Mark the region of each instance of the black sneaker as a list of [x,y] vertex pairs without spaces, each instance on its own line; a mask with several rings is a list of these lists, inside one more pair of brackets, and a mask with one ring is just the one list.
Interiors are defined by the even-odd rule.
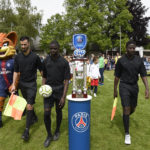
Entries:
[[51,141],[52,141],[52,136],[47,136],[46,140],[44,142],[44,147],[48,147],[49,146]]
[[55,132],[54,136],[53,137],[53,141],[55,141],[59,139],[60,133],[61,132]]
[[3,127],[3,124],[1,120],[0,123],[0,128]]
[[27,129],[25,129],[23,135],[22,134],[22,138],[24,141],[28,141],[29,139],[29,130]]

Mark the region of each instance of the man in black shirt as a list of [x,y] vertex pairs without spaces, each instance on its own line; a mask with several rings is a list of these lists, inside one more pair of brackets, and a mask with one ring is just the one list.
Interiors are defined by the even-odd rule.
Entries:
[[38,55],[37,55],[30,50],[30,44],[29,37],[24,36],[20,38],[21,49],[22,51],[17,55],[16,55],[14,63],[14,67],[13,84],[12,91],[15,91],[16,89],[15,84],[18,77],[19,76],[20,76],[19,83],[19,89],[20,89],[23,96],[26,99],[27,103],[27,107],[26,128],[22,136],[22,139],[27,140],[29,139],[29,131],[30,125],[37,121],[37,117],[36,116],[33,108],[33,104],[35,103],[36,94],[37,90],[36,77],[37,79],[37,69],[39,69],[41,73],[42,76],[43,72],[42,71],[43,67],[41,61]]
[[[62,119],[62,108],[63,108],[65,104],[65,100],[69,82],[70,76],[70,71],[69,64],[64,58],[59,55],[59,43],[56,41],[52,41],[50,44],[50,53],[46,58],[44,61],[43,66],[43,77],[42,84],[46,84],[51,86],[53,91],[51,96],[47,98],[44,98],[44,121],[47,132],[47,136],[48,135],[44,143],[44,147],[48,147],[51,141],[52,140],[56,140],[59,138],[60,132],[60,127]],[[52,138],[51,127],[51,110],[54,105],[54,102],[56,105],[56,128],[54,136]]]
[[117,86],[120,78],[119,91],[119,92],[121,99],[123,110],[123,121],[125,132],[125,144],[131,144],[131,138],[129,132],[129,116],[134,112],[137,105],[138,94],[138,90],[139,92],[137,81],[138,83],[138,75],[139,73],[141,77],[146,89],[145,92],[145,98],[149,98],[149,91],[148,82],[146,76],[146,72],[145,67],[142,60],[139,56],[134,55],[136,44],[134,41],[128,41],[126,45],[126,49],[127,53],[120,58],[117,62],[115,70],[114,89],[114,97],[117,97]]

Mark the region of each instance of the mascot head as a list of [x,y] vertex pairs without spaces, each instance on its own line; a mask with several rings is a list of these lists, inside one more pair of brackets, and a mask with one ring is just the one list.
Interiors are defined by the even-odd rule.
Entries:
[[11,56],[15,55],[16,52],[15,47],[17,43],[17,36],[16,32],[12,32],[14,31],[7,33],[9,34],[4,33],[0,33],[0,59],[5,59],[9,57],[13,57]]

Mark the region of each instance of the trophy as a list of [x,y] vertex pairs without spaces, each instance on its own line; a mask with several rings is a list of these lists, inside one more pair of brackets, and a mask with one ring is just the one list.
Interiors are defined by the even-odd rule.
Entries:
[[87,58],[84,57],[84,56],[86,52],[87,51],[83,50],[85,48],[87,41],[86,35],[82,34],[77,34],[73,35],[73,44],[75,48],[76,48],[74,52],[74,56],[72,60],[73,79],[72,97],[73,98],[87,98],[87,83],[86,85],[87,81]]

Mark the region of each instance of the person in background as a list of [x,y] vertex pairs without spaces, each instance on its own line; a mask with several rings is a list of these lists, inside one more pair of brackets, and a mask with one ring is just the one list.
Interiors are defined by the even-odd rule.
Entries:
[[111,70],[111,59],[110,55],[107,55],[107,61],[108,59],[107,64],[107,69],[108,71]]
[[91,65],[88,58],[87,63],[87,90],[89,90],[91,85],[90,70],[90,67]]
[[99,61],[98,57],[95,56],[93,60],[93,63],[90,67],[90,71],[91,85],[91,94],[93,94],[93,89],[94,91],[94,97],[98,96],[97,95],[97,89],[99,80],[101,76],[99,70],[99,68],[98,59]]
[[104,62],[104,58],[102,53],[100,53],[99,64],[99,70],[101,78],[100,79],[100,83],[98,84],[103,85],[104,85],[104,67],[105,63]]
[[117,62],[115,69],[114,88],[114,98],[118,96],[117,90],[117,86],[120,79],[119,90],[119,92],[121,99],[123,110],[123,121],[125,133],[125,144],[131,144],[131,137],[129,131],[129,121],[130,115],[134,112],[137,105],[138,93],[139,92],[138,83],[139,75],[138,77],[139,73],[145,86],[145,98],[148,99],[149,97],[149,87],[148,85],[146,69],[145,70],[144,64],[142,60],[139,56],[134,55],[136,46],[136,44],[135,42],[131,40],[126,43],[126,54],[121,57]]
[[117,62],[120,57],[121,57],[119,53],[117,52],[115,59],[115,66]]
[[104,64],[104,70],[108,69],[107,68],[107,63],[108,61],[106,55],[104,58],[104,62],[105,66]]
[[111,69],[114,69],[115,67],[115,59],[113,55],[111,58]]
[[95,55],[93,54],[91,54],[90,60],[90,64],[93,64],[93,60]]

